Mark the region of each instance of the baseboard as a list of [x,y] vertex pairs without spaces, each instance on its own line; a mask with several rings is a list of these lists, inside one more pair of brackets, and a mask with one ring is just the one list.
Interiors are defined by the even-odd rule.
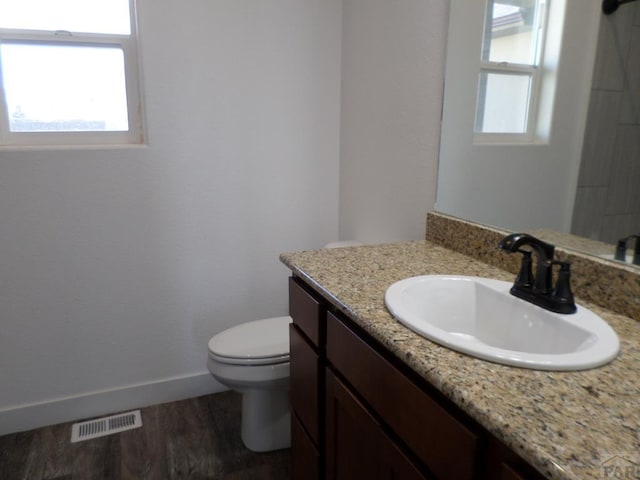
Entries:
[[131,409],[205,395],[228,389],[218,382],[207,372],[164,379],[159,381],[147,382],[114,389],[93,392],[35,403],[20,405],[0,410],[0,436],[50,425],[105,415]]

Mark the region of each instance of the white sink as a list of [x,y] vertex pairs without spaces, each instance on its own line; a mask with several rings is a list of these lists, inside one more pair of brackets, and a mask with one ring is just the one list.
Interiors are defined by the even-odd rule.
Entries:
[[539,370],[580,370],[594,368],[612,361],[619,353],[619,340],[613,329],[600,317],[589,310],[578,305],[576,313],[567,315],[553,313],[515,297],[509,294],[512,283],[477,277],[437,275],[408,278],[395,283],[388,288],[385,295],[385,303],[388,309],[397,320],[420,335],[449,348],[472,356],[497,363]]

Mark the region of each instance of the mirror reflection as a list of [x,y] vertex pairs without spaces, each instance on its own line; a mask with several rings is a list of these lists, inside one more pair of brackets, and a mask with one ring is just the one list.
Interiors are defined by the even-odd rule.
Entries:
[[[553,2],[526,0],[451,0],[444,106],[436,210],[512,231],[529,231],[551,242],[613,261],[640,264],[640,195],[636,190],[640,185],[640,2],[626,3],[610,15],[603,15],[600,0]],[[531,127],[531,136],[501,128],[481,129],[486,111],[497,121],[511,118],[517,104],[509,96],[524,93],[530,96],[524,112]],[[491,74],[496,81],[508,74],[526,76],[531,65],[541,74],[538,83],[528,81],[527,89],[510,89],[508,85],[491,86]],[[522,53],[514,58],[496,58],[499,47],[501,51]],[[492,87],[497,99],[492,110],[488,109]],[[543,34],[541,41],[533,34]]]

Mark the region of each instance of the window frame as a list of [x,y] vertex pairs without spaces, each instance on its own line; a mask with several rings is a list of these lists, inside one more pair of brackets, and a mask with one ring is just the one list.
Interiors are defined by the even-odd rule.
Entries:
[[[123,53],[124,63],[128,125],[128,131],[52,132],[10,132],[8,107],[6,101],[2,75],[0,75],[0,148],[13,147],[73,146],[96,146],[139,145],[144,143],[144,132],[141,81],[137,43],[137,26],[135,0],[129,0],[130,24],[130,34],[113,34],[42,30],[10,29],[0,28],[0,43],[27,43],[43,45],[68,46],[116,47],[121,49]],[[0,57],[0,72],[2,66]]]
[[[478,74],[476,106],[476,117],[474,121],[473,144],[506,144],[533,143],[536,137],[536,125],[540,103],[543,73],[542,62],[547,44],[549,4],[552,0],[546,0],[543,4],[543,11],[536,13],[532,29],[539,29],[535,54],[532,64],[527,64],[504,61],[500,62],[484,60],[484,54],[487,38],[491,36],[491,30],[492,26],[488,12],[489,8],[494,4],[496,0],[485,0],[485,22],[481,47]],[[480,105],[486,97],[481,95],[482,87],[482,73],[493,73],[517,75],[526,75],[530,77],[530,84],[527,108],[525,132],[519,133],[497,132],[481,132],[477,130],[478,122],[477,117]]]

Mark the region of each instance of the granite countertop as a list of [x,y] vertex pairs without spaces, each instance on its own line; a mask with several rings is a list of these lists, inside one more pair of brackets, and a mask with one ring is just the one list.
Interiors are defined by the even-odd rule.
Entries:
[[572,249],[585,254],[597,256],[608,254],[614,255],[615,251],[616,245],[594,240],[576,235],[572,234],[564,233],[548,229],[535,229],[528,232],[530,234],[550,243]]
[[616,330],[621,342],[621,353],[612,363],[596,369],[577,372],[553,372],[530,370],[490,363],[450,350],[421,337],[395,321],[384,306],[384,294],[388,286],[400,279],[422,274],[453,274],[482,276],[511,281],[514,275],[428,241],[408,242],[326,250],[317,250],[283,254],[281,259],[294,273],[307,281],[316,291],[384,345],[401,360],[423,377],[544,475],[553,480],[579,480],[608,478],[606,466],[640,464],[640,322],[580,300],[579,292],[575,292],[577,301],[603,317]]

